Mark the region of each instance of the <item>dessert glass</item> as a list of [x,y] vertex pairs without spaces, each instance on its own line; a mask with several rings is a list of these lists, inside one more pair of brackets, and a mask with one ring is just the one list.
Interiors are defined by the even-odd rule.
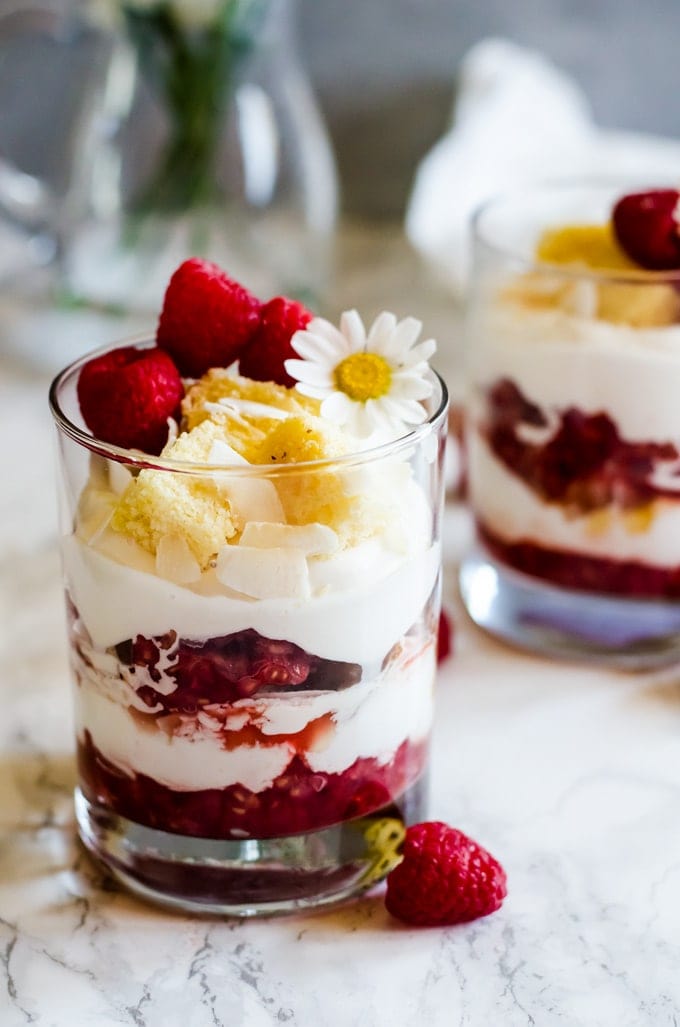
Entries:
[[[178,463],[99,442],[84,428],[75,389],[85,358],[64,370],[52,384],[51,405],[57,428],[60,470],[60,515],[78,756],[77,818],[82,842],[126,885],[140,895],[182,909],[248,916],[328,903],[359,892],[386,875],[395,863],[404,825],[424,819],[440,593],[440,534],[447,396],[443,383],[436,379],[426,422],[398,441],[340,459],[272,466]],[[238,544],[229,545],[201,572],[177,534],[155,558],[111,528],[111,516],[125,490],[143,474],[150,488],[172,497],[175,510],[189,497],[225,493],[254,514]],[[364,532],[339,551],[318,522],[328,503],[358,519]],[[290,507],[299,512],[308,503],[310,523],[298,532],[294,546],[282,546],[279,525]]]
[[462,596],[473,621],[508,641],[551,655],[597,660],[634,668],[678,659],[680,642],[680,271],[653,272],[627,267],[613,271],[536,261],[536,246],[545,231],[565,225],[606,224],[616,200],[629,190],[620,185],[579,183],[538,186],[491,202],[479,212],[475,224],[475,271],[467,325],[468,361],[467,439],[469,462],[469,498],[477,529],[477,544],[461,567]]

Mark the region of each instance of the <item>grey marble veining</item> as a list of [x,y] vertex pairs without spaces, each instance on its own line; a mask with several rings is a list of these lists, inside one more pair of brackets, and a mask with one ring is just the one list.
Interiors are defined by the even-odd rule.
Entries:
[[[453,1027],[678,1027],[680,1012],[680,669],[633,677],[551,663],[514,653],[474,632],[459,615],[455,658],[440,672],[433,766],[432,814],[466,829],[500,857],[509,873],[509,897],[501,911],[486,920],[450,929],[410,930],[395,923],[384,910],[381,891],[334,911],[260,922],[229,922],[164,913],[130,898],[97,870],[75,842],[72,795],[75,773],[55,526],[50,425],[45,402],[46,378],[0,357],[0,410],[12,443],[3,450],[5,485],[0,495],[0,1023],[4,1027],[241,1027],[386,1027],[422,1024]],[[403,253],[379,243],[388,258],[376,271],[375,249],[353,240],[352,294],[383,304],[391,283],[397,297],[405,276],[413,283],[412,310],[443,321],[445,311],[418,290]],[[446,521],[446,597],[455,604],[454,563],[465,532],[464,520],[451,508]]]

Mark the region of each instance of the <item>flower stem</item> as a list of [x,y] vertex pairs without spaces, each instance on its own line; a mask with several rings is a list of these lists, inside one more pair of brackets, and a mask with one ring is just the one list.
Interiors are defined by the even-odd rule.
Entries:
[[224,0],[219,13],[211,23],[191,29],[179,22],[169,2],[146,10],[126,8],[125,13],[129,36],[136,50],[140,66],[150,76],[152,85],[164,105],[170,123],[169,136],[156,172],[135,204],[134,212],[139,215],[151,212],[178,214],[197,207],[207,207],[220,197],[216,164],[220,145],[221,123],[232,91],[239,62],[253,46],[259,19],[253,16],[265,8],[264,0]]

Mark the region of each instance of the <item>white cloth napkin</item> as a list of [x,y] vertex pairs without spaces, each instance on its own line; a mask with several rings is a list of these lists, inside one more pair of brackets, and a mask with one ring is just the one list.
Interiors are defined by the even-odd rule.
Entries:
[[413,245],[425,257],[435,271],[459,295],[464,294],[469,270],[470,217],[481,203],[492,196],[535,180],[583,176],[627,180],[640,187],[680,182],[680,141],[647,135],[603,130],[595,126],[589,103],[581,90],[566,74],[537,53],[502,39],[487,39],[473,46],[461,64],[452,127],[425,157],[418,168],[406,215],[406,232]]

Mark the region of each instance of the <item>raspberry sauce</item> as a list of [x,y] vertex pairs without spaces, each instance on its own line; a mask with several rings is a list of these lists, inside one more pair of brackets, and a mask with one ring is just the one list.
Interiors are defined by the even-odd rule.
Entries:
[[530,541],[507,543],[478,521],[477,528],[479,537],[487,550],[505,564],[523,573],[537,577],[562,587],[591,592],[636,598],[680,599],[680,567],[664,568],[635,561],[622,561],[586,556],[574,551],[549,549]]
[[397,800],[422,773],[427,762],[427,744],[404,741],[391,761],[383,765],[374,759],[358,759],[342,773],[333,774],[313,772],[298,755],[269,787],[257,794],[239,784],[220,789],[181,792],[167,787],[143,774],[128,775],[109,762],[94,745],[88,731],[78,746],[78,766],[81,788],[90,802],[104,806],[132,821],[155,829],[177,834],[216,839],[269,838],[312,831],[371,813]]
[[501,463],[544,500],[568,505],[576,512],[589,512],[613,504],[628,510],[661,497],[680,498],[680,475],[677,488],[659,486],[652,475],[659,465],[678,460],[680,455],[673,443],[647,441],[631,442],[621,438],[616,423],[605,413],[585,414],[573,406],[555,414],[553,430],[544,445],[533,443],[523,438],[522,428],[548,428],[548,417],[542,409],[530,401],[511,380],[505,378],[496,382],[487,393],[487,416],[482,429],[490,448]]

